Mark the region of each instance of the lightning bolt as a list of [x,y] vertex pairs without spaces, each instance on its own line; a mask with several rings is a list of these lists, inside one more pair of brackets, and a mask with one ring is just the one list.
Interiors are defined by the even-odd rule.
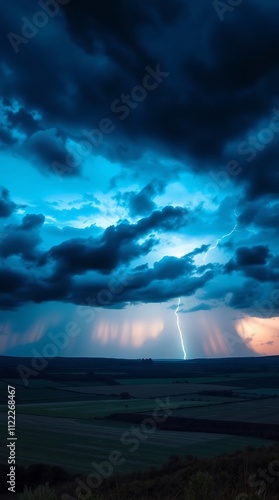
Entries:
[[186,360],[187,355],[185,350],[183,338],[180,326],[179,315],[178,313],[181,301],[181,296],[178,301],[178,303],[175,312],[177,324],[178,331],[179,333],[182,350],[183,352],[184,360]]
[[[206,259],[209,252],[215,249],[219,244],[221,240],[231,235],[235,232],[238,225],[238,222],[236,222],[232,230],[228,233],[224,235],[217,239],[216,243],[208,249],[203,258],[203,262],[205,262],[205,258]],[[234,214],[237,219],[237,216],[235,212],[234,210]]]
[[[183,353],[184,360],[186,360],[187,356],[184,344],[183,337],[181,329],[180,324],[179,314],[178,314],[181,302],[181,297],[179,297],[178,303],[175,312],[176,317],[177,327],[179,334],[181,345],[181,346]],[[214,249],[218,246],[221,240],[229,236],[235,232],[238,225],[238,222],[236,222],[232,230],[228,233],[224,235],[217,239],[216,243],[208,249],[203,258],[203,262],[205,262],[205,260],[209,252]],[[237,220],[237,215],[234,210],[234,214]]]

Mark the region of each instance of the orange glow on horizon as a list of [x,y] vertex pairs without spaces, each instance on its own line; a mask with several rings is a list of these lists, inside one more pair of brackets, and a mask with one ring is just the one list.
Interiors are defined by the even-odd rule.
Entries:
[[279,317],[269,318],[262,318],[246,316],[244,318],[236,321],[235,324],[235,328],[241,339],[243,339],[251,349],[253,349],[256,353],[264,355],[275,355],[279,354]]

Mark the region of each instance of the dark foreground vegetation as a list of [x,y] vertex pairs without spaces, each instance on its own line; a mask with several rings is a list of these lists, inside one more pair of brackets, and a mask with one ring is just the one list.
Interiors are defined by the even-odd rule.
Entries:
[[[269,448],[249,449],[231,454],[227,454],[208,460],[190,456],[180,457],[173,455],[165,466],[121,476],[112,476],[104,480],[98,488],[88,486],[88,477],[80,475],[71,475],[61,468],[38,464],[27,467],[17,467],[18,491],[23,490],[24,486],[33,491],[33,495],[20,494],[18,498],[25,500],[52,500],[52,490],[54,500],[58,499],[65,500],[81,499],[94,500],[167,500],[250,500],[254,499],[279,500],[279,444]],[[36,496],[36,487],[48,484],[50,488],[45,487],[46,495]],[[1,474],[6,473],[5,467],[1,465]],[[4,492],[3,484],[0,491]]]

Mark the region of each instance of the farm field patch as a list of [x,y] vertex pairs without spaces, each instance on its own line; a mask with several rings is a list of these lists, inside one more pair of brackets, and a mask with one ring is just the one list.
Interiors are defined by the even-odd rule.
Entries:
[[[167,461],[170,455],[176,454],[183,456],[190,454],[207,457],[244,448],[248,446],[269,446],[274,442],[258,439],[218,434],[168,431],[156,430],[153,434],[149,434],[146,440],[139,442],[137,449],[133,451],[136,438],[131,437],[131,424],[106,421],[79,421],[69,418],[44,417],[40,416],[18,414],[17,464],[28,465],[43,461],[52,465],[60,465],[72,472],[79,472],[88,473],[94,471],[92,464],[93,460],[98,464],[108,459],[111,451],[116,450],[121,452],[125,462],[121,466],[115,467],[114,473],[119,474],[161,465]],[[0,414],[0,438],[4,439],[6,435],[5,425],[6,421],[5,416]],[[3,446],[0,451],[0,462],[6,462],[6,451]]]
[[9,385],[18,387],[23,387],[24,389],[35,388],[57,387],[59,386],[59,382],[51,380],[45,379],[35,379],[33,378],[27,379],[28,384],[26,386],[22,378],[14,379],[10,378],[12,379],[1,379],[0,382],[4,383],[6,387]]
[[[123,392],[128,392],[132,397],[141,398],[151,398],[180,395],[195,394],[199,391],[208,390],[217,390],[221,391],[225,388],[219,385],[201,384],[190,384],[186,383],[178,384],[170,384],[145,384],[136,385],[138,384],[128,385],[111,385],[99,387],[93,387],[73,386],[67,387],[67,390],[83,393],[92,394],[101,394],[109,396],[114,395],[119,395]],[[234,386],[232,387],[226,387],[226,390],[237,390],[239,387]]]
[[150,379],[146,378],[130,379],[126,378],[117,378],[116,381],[117,382],[122,385],[138,385],[159,384],[167,384],[180,383],[178,384],[184,383],[188,383],[188,379],[186,378],[151,378]]
[[173,410],[172,416],[191,418],[199,418],[215,420],[219,420],[238,421],[259,423],[274,424],[278,424],[279,402],[279,398],[266,398],[266,399],[238,402],[231,404],[213,405],[202,408],[202,418],[201,415],[201,411],[197,409],[193,408],[184,409],[184,408]]
[[[40,401],[46,403],[49,401],[68,401],[73,399],[76,400],[84,399],[84,395],[76,393],[70,394],[70,392],[62,389],[48,388],[44,388],[42,389],[16,389],[16,403],[29,402],[35,402]],[[90,397],[94,399],[94,395]]]
[[236,391],[241,395],[243,392],[243,395],[250,394],[252,395],[253,394],[269,396],[279,396],[279,389],[273,388],[256,388],[254,389],[243,389]]
[[170,378],[130,378],[132,379],[118,377],[115,381],[123,385],[158,384],[169,384],[178,383],[180,384],[184,382],[191,384],[214,384],[231,383],[231,385],[237,385],[237,381],[244,379],[265,378],[270,378],[275,376],[271,373],[240,373],[211,376],[205,377],[188,377],[180,378],[176,377]]
[[[72,401],[52,403],[17,404],[17,413],[24,413],[29,414],[61,417],[80,418],[91,418],[108,416],[114,413],[125,413],[151,411],[158,407],[157,403],[153,400],[148,399],[126,400],[109,400],[95,401]],[[197,402],[190,402],[172,403],[172,408],[176,408],[181,405],[188,407],[203,406],[211,403],[195,401]],[[4,405],[0,406],[0,411],[5,411]]]

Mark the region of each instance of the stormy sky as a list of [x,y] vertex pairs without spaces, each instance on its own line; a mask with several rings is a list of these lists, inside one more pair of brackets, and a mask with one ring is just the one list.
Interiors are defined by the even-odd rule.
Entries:
[[203,0],[117,0],[39,0],[15,1],[1,8],[0,109],[1,116],[0,137],[0,353],[11,355],[47,355],[54,343],[60,356],[85,356],[175,358],[186,358],[279,354],[279,252],[278,248],[279,180],[279,73],[278,2],[274,0],[213,1]]

